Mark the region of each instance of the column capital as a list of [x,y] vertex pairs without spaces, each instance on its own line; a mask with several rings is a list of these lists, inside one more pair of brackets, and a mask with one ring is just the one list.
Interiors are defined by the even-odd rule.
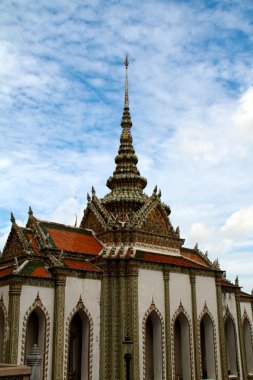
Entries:
[[195,284],[196,282],[196,277],[195,273],[190,273],[190,280],[191,284]]

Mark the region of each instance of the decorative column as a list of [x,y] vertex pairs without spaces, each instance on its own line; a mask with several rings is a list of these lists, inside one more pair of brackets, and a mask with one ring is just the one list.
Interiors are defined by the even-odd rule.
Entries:
[[222,300],[221,279],[221,275],[218,275],[218,277],[216,277],[216,284],[217,304],[218,316],[219,330],[218,334],[220,339],[220,356],[221,364],[222,380],[227,380],[228,371],[227,366],[227,357],[226,353],[225,336],[224,326],[223,313]]
[[57,268],[52,268],[54,273],[55,279],[55,288],[54,311],[54,321],[53,344],[53,349],[52,372],[52,380],[63,380],[64,355],[64,329],[65,295],[65,291],[66,279],[65,274],[57,270]]
[[165,331],[166,351],[166,378],[168,379],[172,379],[172,373],[171,352],[171,329],[170,306],[170,301],[169,284],[170,276],[169,272],[165,271],[164,271],[163,275],[164,281],[164,294],[165,314]]
[[129,333],[131,338],[133,342],[133,346],[131,366],[131,379],[140,379],[139,356],[139,326],[138,303],[138,268],[133,260],[128,263],[128,286],[126,290],[128,296],[130,296],[128,299],[128,305],[129,311],[126,310],[126,313],[129,313],[130,319]]
[[200,367],[199,348],[199,344],[198,331],[197,316],[197,312],[196,291],[196,277],[194,273],[190,273],[191,292],[192,304],[192,309],[193,329],[194,350],[194,360],[195,376],[195,380],[199,380],[202,378],[200,374]]
[[243,329],[241,313],[240,300],[240,288],[238,287],[235,294],[236,304],[237,318],[238,330],[240,346],[240,353],[242,369],[243,378],[246,379],[247,379],[248,375],[247,370],[246,358],[244,341],[243,334]]
[[100,374],[99,378],[102,379],[102,378],[106,380],[110,379],[109,375],[110,373],[110,364],[108,348],[108,332],[110,320],[110,300],[109,283],[109,279],[108,274],[105,268],[104,273],[101,284],[100,318],[101,321],[100,330]]
[[125,378],[125,365],[123,347],[123,339],[128,333],[133,343],[132,361],[130,365],[131,379],[139,379],[139,334],[138,307],[138,270],[132,261],[124,260],[111,260],[107,259],[104,263],[100,263],[100,268],[105,272],[102,280],[101,299],[101,328],[100,339],[101,343],[100,348],[100,378],[104,380],[116,380]]
[[8,328],[9,326],[8,336],[6,358],[7,363],[13,364],[17,364],[18,353],[19,331],[20,307],[20,300],[22,285],[15,281],[10,284],[9,291],[9,296],[8,319]]
[[128,316],[126,313],[128,306],[128,295],[127,291],[128,285],[128,278],[126,275],[125,265],[121,265],[123,266],[120,266],[119,281],[119,292],[120,314],[120,326],[121,336],[120,357],[119,363],[120,369],[120,379],[125,379],[125,372],[126,370],[125,365],[125,361],[123,360],[125,352],[124,351],[123,343],[122,343],[125,338],[125,337],[129,332],[129,323]]

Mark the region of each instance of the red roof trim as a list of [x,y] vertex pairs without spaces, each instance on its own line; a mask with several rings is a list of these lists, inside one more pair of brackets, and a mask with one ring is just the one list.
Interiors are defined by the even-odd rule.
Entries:
[[69,260],[65,260],[64,263],[68,268],[79,270],[92,271],[100,271],[98,268],[89,262],[85,261]]
[[143,257],[145,261],[160,263],[170,264],[175,265],[186,267],[191,267],[204,269],[202,266],[197,263],[195,263],[182,257],[170,256],[158,254],[148,253],[144,253],[144,255]]

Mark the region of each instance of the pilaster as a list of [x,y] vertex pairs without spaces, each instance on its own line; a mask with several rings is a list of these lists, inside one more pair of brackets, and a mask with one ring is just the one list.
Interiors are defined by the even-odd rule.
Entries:
[[139,357],[139,327],[138,304],[138,268],[134,262],[129,262],[128,267],[128,289],[126,289],[126,293],[130,295],[129,300],[129,307],[131,307],[131,313],[129,314],[130,318],[129,324],[130,324],[129,328],[129,332],[130,336],[133,341],[132,363],[131,366],[131,378],[136,380],[140,378]]
[[101,310],[100,308],[101,316],[100,339],[101,344],[100,347],[100,379],[104,378],[106,380],[110,380],[110,367],[108,345],[108,340],[109,336],[108,331],[110,312],[109,314],[110,304],[109,281],[108,275],[105,271],[102,281],[101,288]]
[[170,326],[171,322],[170,313],[170,300],[169,283],[170,277],[169,273],[170,272],[164,271],[163,275],[164,281],[164,295],[165,315],[165,334],[166,354],[166,378],[168,379],[172,379],[172,371],[171,352],[171,337]]
[[216,285],[217,301],[218,319],[219,329],[218,333],[220,342],[220,356],[221,364],[222,380],[227,380],[228,369],[227,368],[227,358],[226,354],[225,335],[224,326],[223,315],[222,298],[221,279],[220,277],[216,277]]
[[104,271],[104,276],[102,282],[101,309],[101,347],[100,378],[104,380],[116,380],[125,378],[125,367],[123,341],[125,337],[128,333],[133,341],[133,350],[131,364],[131,378],[135,379],[139,379],[139,355],[138,303],[138,272],[133,264],[130,260],[116,260],[112,259],[100,264],[100,268]]
[[[120,338],[121,342],[123,341],[125,337],[129,330],[128,308],[128,296],[127,292],[128,286],[128,279],[123,268],[120,272],[120,276],[119,280],[120,284],[120,292],[119,296],[120,308],[120,326],[119,328],[121,333]],[[125,365],[124,360],[121,359],[124,357],[124,351],[123,344],[121,344],[120,347],[120,379],[124,379],[125,375]]]
[[198,347],[199,343],[198,332],[197,309],[196,294],[196,278],[195,274],[191,273],[190,274],[191,291],[192,305],[192,310],[193,330],[194,350],[194,360],[195,376],[195,380],[201,380],[200,367],[199,349]]
[[65,292],[66,278],[64,273],[59,272],[54,270],[55,280],[55,287],[54,310],[54,322],[53,345],[53,349],[52,372],[52,380],[63,380],[64,356],[64,326],[65,304]]
[[20,300],[22,285],[18,282],[15,281],[10,284],[9,291],[9,296],[8,319],[8,326],[9,326],[7,346],[6,359],[7,363],[13,364],[17,364],[18,352],[19,330],[20,308]]

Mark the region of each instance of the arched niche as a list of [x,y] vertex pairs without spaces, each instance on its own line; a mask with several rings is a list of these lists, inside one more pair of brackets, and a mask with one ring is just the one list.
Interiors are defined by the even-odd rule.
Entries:
[[253,378],[253,356],[252,337],[252,326],[246,313],[244,314],[243,323],[243,333],[244,345],[245,349],[246,363],[248,375],[252,376],[249,378]]
[[70,322],[69,328],[68,359],[68,366],[67,379],[70,380],[74,379],[77,380],[89,380],[89,339],[90,331],[89,320],[87,316],[84,311],[80,310],[81,311],[76,312]]
[[[48,379],[48,366],[49,348],[50,326],[50,317],[48,312],[46,308],[42,303],[40,297],[38,293],[33,304],[29,307],[24,316],[23,323],[22,331],[21,352],[21,357],[20,362],[25,365],[26,361],[26,357],[30,351],[34,340],[33,336],[38,336],[38,343],[36,343],[40,352],[42,356],[42,375],[41,379],[46,380]],[[36,333],[36,325],[38,330]]]
[[201,363],[202,379],[216,379],[216,370],[215,347],[215,339],[213,322],[211,318],[208,313],[205,313],[201,319],[199,327],[200,333],[200,353]]
[[174,371],[176,380],[191,380],[191,356],[190,333],[190,327],[189,322],[186,316],[182,311],[177,316],[174,321],[173,331],[174,349]]
[[143,380],[165,380],[165,344],[164,321],[161,312],[157,308],[153,300],[152,300],[151,304],[144,316],[142,323],[143,349]]
[[225,318],[224,324],[225,338],[226,348],[227,364],[228,372],[228,376],[233,376],[233,378],[237,378],[239,374],[238,367],[237,343],[236,336],[236,331],[234,321],[230,313],[227,311]]
[[[67,318],[66,322],[65,337],[65,349],[64,372],[64,380],[69,379],[67,380],[73,379],[73,373],[77,373],[79,377],[74,377],[77,380],[92,380],[93,364],[93,321],[90,313],[84,304],[80,295],[78,303],[73,309]],[[79,364],[76,359],[81,357],[81,363]]]
[[145,351],[146,359],[145,357],[146,369],[146,378],[149,379],[159,380],[162,379],[162,337],[161,322],[159,317],[155,311],[152,311],[149,315],[146,321],[145,336]]
[[40,376],[38,380],[44,380],[44,371],[45,349],[46,323],[45,315],[41,308],[37,305],[31,312],[27,319],[26,329],[25,352],[25,362],[27,362],[27,357],[31,352],[33,345],[37,345],[39,353],[41,356]]

